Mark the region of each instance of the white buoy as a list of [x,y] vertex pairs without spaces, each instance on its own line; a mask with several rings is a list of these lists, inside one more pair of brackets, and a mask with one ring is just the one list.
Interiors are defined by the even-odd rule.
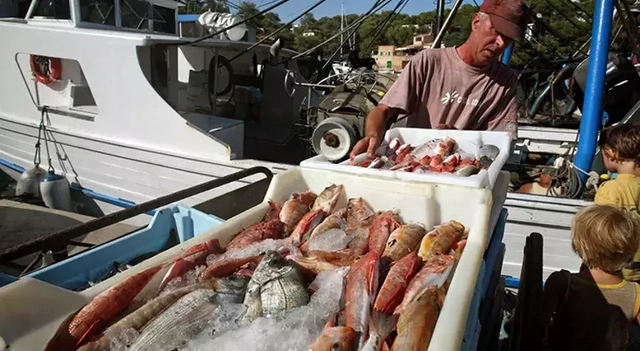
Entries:
[[27,170],[22,173],[16,185],[16,196],[20,196],[29,194],[34,196],[37,198],[41,198],[40,187],[40,182],[43,180],[47,173],[47,171],[37,166],[35,166]]
[[68,211],[72,211],[71,204],[71,199],[69,187],[69,184],[66,178],[49,171],[40,184],[40,192],[45,205],[50,208]]

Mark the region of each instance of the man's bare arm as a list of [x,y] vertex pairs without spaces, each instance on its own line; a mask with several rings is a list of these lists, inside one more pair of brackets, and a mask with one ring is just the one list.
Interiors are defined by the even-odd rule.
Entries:
[[388,106],[383,104],[379,104],[370,112],[366,119],[365,130],[365,136],[381,138],[384,136],[386,126],[388,121],[399,113],[399,109]]
[[390,107],[383,104],[379,104],[366,116],[365,129],[365,135],[354,147],[350,155],[352,161],[357,155],[366,151],[369,157],[375,157],[375,151],[383,139],[387,123],[390,119],[396,116],[400,111],[399,109]]

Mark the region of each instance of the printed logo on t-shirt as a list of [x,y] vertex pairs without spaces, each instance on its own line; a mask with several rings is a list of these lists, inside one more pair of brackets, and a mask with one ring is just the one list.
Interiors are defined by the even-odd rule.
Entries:
[[447,92],[441,99],[442,104],[445,105],[449,103],[452,104],[454,103],[461,104],[477,106],[480,100],[476,99],[471,99],[467,97],[460,96],[458,92],[454,90],[453,92]]

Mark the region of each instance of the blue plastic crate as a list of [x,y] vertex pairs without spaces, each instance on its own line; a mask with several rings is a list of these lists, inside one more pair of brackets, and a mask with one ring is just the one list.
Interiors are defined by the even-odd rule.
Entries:
[[483,259],[486,265],[486,273],[478,284],[480,284],[482,288],[481,293],[483,298],[486,296],[488,287],[491,279],[491,274],[497,259],[504,236],[506,221],[509,212],[505,209],[502,210],[498,220]]
[[[99,280],[110,272],[114,267],[114,262],[121,264],[127,263],[137,257],[147,254],[153,254],[168,248],[173,234],[179,242],[183,242],[209,230],[225,221],[215,216],[206,214],[185,205],[177,204],[157,211],[147,227],[99,246],[89,249],[62,261],[30,273],[28,276],[71,290],[77,290],[87,286],[88,282]],[[3,279],[0,275],[0,286],[10,283],[10,279]]]
[[[481,284],[476,284],[473,297],[470,305],[467,320],[466,327],[461,350],[475,350],[477,347],[477,339],[476,327],[478,323],[481,298]],[[488,270],[487,269],[485,262],[483,261],[481,265],[478,278],[478,283]]]

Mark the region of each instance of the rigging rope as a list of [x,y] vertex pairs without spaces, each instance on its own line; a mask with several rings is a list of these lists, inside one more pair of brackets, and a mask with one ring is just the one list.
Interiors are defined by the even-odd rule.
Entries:
[[[309,49],[304,52],[299,54],[292,57],[289,61],[308,55],[320,47],[333,40],[339,36],[349,31],[360,23],[361,23],[367,18],[359,18],[359,19],[350,24],[344,30],[337,33],[328,39],[321,43]],[[384,2],[379,5],[373,12],[376,12],[391,2],[391,0],[384,0]]]
[[195,44],[211,38],[224,32],[228,30],[253,20],[262,15],[276,8],[285,3],[291,0],[281,0],[274,4],[275,5],[270,6],[263,10],[250,17],[219,30],[196,39],[185,42],[173,43],[166,44],[169,46],[194,45]]
[[52,160],[50,154],[48,143],[46,125],[45,121],[45,117],[48,113],[48,106],[42,106],[41,111],[41,118],[40,123],[38,129],[38,133],[37,140],[35,146],[34,164],[37,168],[41,163],[41,140],[44,139],[45,147],[49,166],[48,169],[49,172],[53,172]]
[[265,41],[271,38],[294,23],[296,21],[326,1],[327,0],[320,0],[313,5],[305,11],[287,23],[283,25],[270,34],[243,51],[237,54],[228,60],[229,62],[233,62],[234,60],[250,51],[261,44]]
[[[402,12],[409,0],[400,0],[396,6],[379,27],[378,30],[372,38],[367,46],[362,52],[367,53],[373,44],[373,43],[382,32],[383,29],[397,17],[398,13]],[[368,33],[364,36],[360,39],[363,40],[370,35],[373,31],[373,30]]]
[[[347,35],[347,36],[329,58],[321,68],[324,69],[331,63],[335,56],[339,53],[341,48],[344,47],[345,43],[350,40],[351,36],[355,34],[358,30],[363,22],[368,18],[374,13],[378,11],[374,10],[383,0],[376,0],[373,6],[364,14],[361,17],[358,21],[359,21],[355,28],[353,30],[352,34]],[[391,1],[389,0],[387,4]]]

